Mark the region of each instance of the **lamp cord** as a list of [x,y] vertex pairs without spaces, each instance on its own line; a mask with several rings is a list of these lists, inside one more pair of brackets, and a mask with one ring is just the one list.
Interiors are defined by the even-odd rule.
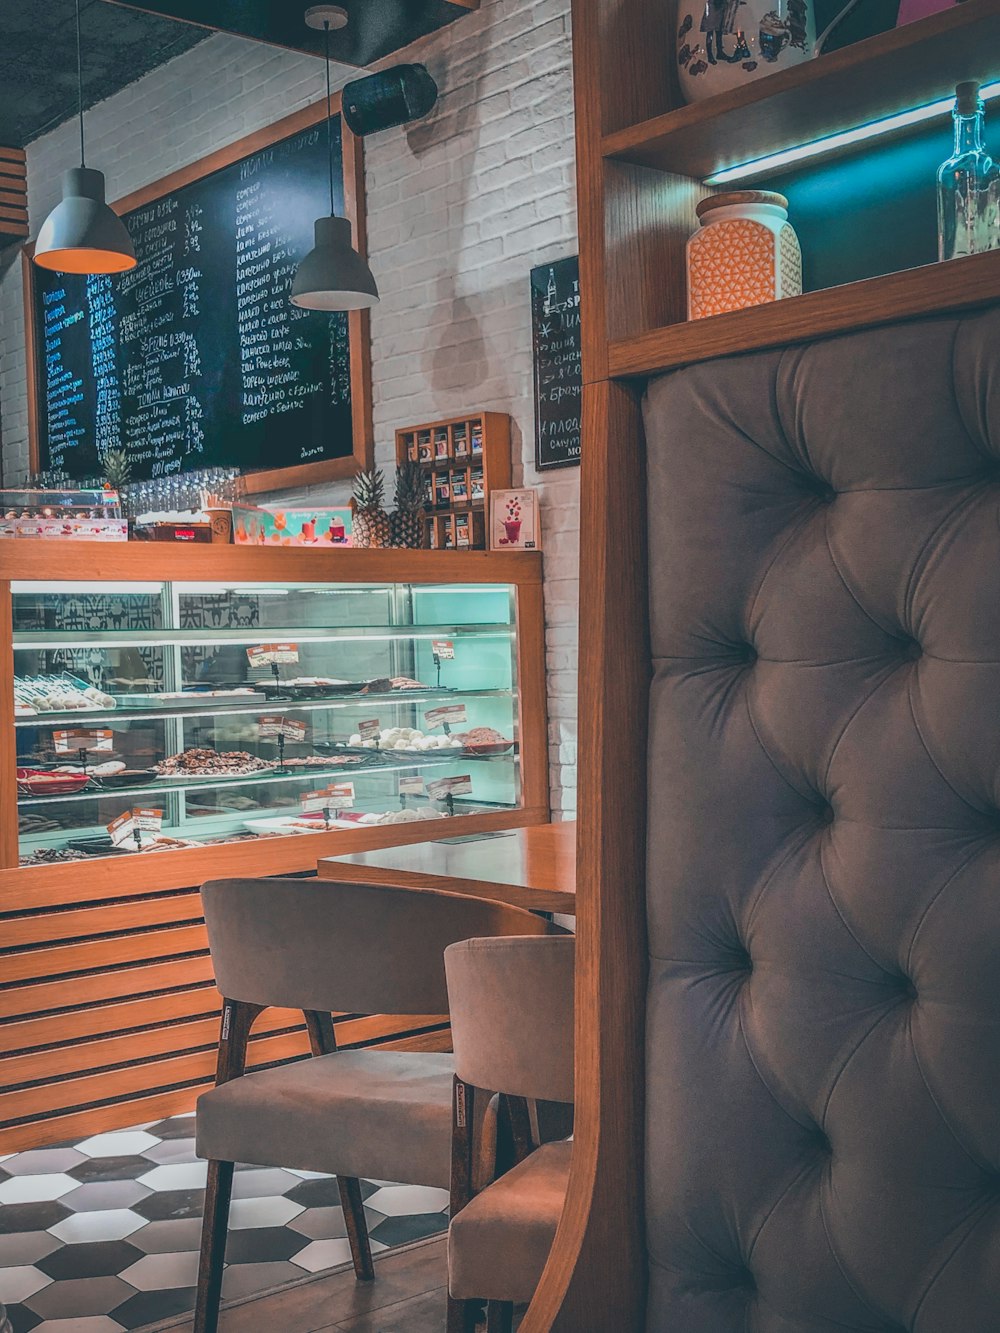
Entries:
[[330,50],[329,46],[330,28],[329,19],[324,19],[324,38],[327,98],[327,135],[330,202],[330,213],[333,217],[335,213],[334,198],[334,160],[332,126],[332,103],[330,73]]
[[78,104],[80,139],[81,166],[85,166],[84,128],[84,99],[82,69],[81,27],[80,0],[76,0],[75,9],[76,23],[77,70],[78,76]]

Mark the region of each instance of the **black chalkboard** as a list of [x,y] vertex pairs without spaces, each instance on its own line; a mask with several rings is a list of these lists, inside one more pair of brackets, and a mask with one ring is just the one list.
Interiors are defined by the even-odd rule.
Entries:
[[535,385],[536,467],[542,469],[580,464],[582,395],[581,350],[581,328],[578,257],[574,256],[531,270],[531,296]]
[[[38,398],[38,467],[62,469],[75,479],[99,475],[105,451],[123,448],[137,480],[211,466],[237,466],[246,471],[287,467],[350,456],[353,449],[348,315],[298,311],[288,300],[296,265],[312,246],[314,219],[329,212],[326,128],[322,123],[292,135],[124,215],[140,262],[135,270],[112,278],[54,274],[33,266],[35,352]],[[337,211],[344,210],[340,117],[335,118]]]

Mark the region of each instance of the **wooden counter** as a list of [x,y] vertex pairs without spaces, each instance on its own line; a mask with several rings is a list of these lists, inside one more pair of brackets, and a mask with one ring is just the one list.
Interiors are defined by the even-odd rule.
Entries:
[[412,889],[439,889],[500,901],[535,911],[575,914],[576,822],[550,823],[502,833],[481,835],[320,859],[318,866],[319,877],[340,882],[367,882]]

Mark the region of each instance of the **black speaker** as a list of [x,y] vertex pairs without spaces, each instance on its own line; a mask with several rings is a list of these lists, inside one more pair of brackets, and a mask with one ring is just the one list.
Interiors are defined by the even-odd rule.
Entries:
[[362,136],[411,122],[428,114],[436,103],[438,90],[434,80],[423,65],[407,63],[346,84],[342,90],[342,113],[347,124],[354,134]]

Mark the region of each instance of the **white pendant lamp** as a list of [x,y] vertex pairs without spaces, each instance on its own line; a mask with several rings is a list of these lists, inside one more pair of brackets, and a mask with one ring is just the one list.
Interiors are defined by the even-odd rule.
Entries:
[[61,272],[93,275],[123,272],[136,266],[135,252],[126,227],[105,201],[105,180],[102,172],[85,167],[80,0],[76,0],[76,18],[78,97],[81,161],[80,167],[67,170],[63,176],[61,201],[45,220],[37,238],[33,260],[41,267]]
[[298,266],[291,289],[291,303],[301,308],[331,312],[370,308],[379,302],[378,289],[368,264],[352,246],[351,224],[348,219],[335,215],[334,168],[329,36],[331,29],[343,28],[349,19],[346,10],[336,5],[319,5],[308,10],[305,17],[308,27],[324,30],[327,94],[327,130],[330,196],[330,216],[315,221],[315,245]]

